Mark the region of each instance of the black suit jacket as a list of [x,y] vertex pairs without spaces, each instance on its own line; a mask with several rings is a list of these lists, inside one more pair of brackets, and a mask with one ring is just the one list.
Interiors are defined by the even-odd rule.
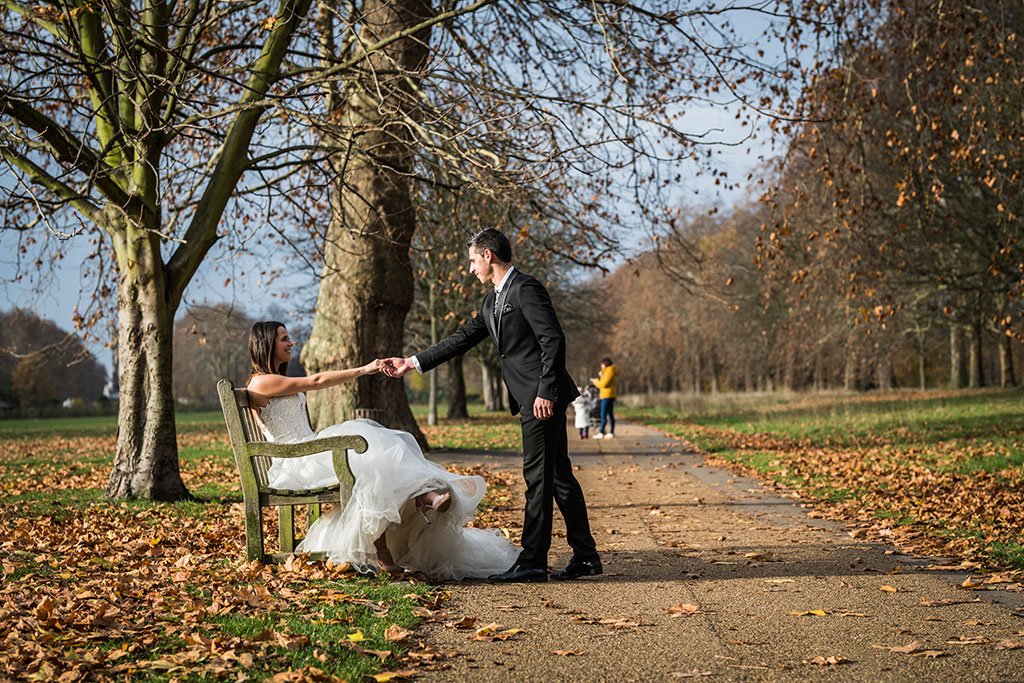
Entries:
[[574,382],[565,368],[565,338],[547,290],[534,278],[516,270],[506,283],[499,300],[500,314],[496,320],[493,314],[496,294],[493,289],[486,295],[478,315],[460,327],[455,333],[416,356],[424,373],[449,359],[464,354],[490,335],[498,353],[512,414],[522,411],[532,414],[534,399],[538,397],[550,400],[562,408],[579,395]]

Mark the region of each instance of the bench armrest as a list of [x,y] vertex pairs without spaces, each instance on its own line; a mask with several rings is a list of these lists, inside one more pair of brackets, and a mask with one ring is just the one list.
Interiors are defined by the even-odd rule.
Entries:
[[[295,458],[330,451],[332,456],[332,465],[341,487],[342,500],[347,501],[351,494],[355,479],[348,461],[348,449],[358,453],[364,453],[368,447],[366,440],[359,435],[347,435],[320,438],[309,441],[286,444],[262,441],[248,442],[245,447],[250,458],[257,456],[264,458]],[[265,486],[267,481],[266,464],[258,467],[257,480],[260,486]]]
[[356,435],[317,438],[313,440],[294,443],[279,443],[263,441],[253,441],[246,444],[249,456],[263,456],[275,458],[292,458],[305,456],[326,451],[342,451],[351,449],[357,453],[364,453],[367,448],[367,442],[363,437]]

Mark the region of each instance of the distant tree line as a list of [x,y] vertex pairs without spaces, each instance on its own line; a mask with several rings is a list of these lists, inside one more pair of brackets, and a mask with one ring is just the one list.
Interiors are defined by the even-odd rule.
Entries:
[[[79,334],[62,329],[54,323],[24,309],[16,308],[7,312],[0,312],[0,396],[1,406],[14,414],[34,414],[57,411],[67,399],[78,399],[88,407],[105,400],[104,389],[107,379],[107,370],[84,345]],[[173,344],[175,352],[173,383],[176,402],[183,407],[215,408],[218,404],[216,381],[228,377],[238,386],[244,385],[250,371],[247,347],[248,329],[255,320],[243,310],[229,304],[222,303],[210,306],[191,306],[175,323]],[[288,372],[298,374],[303,372],[296,359]],[[298,335],[304,334],[302,328],[297,328]],[[109,407],[116,408],[116,400]]]
[[69,332],[25,309],[16,308],[6,312],[0,312],[0,399],[7,410],[16,409],[22,413],[29,413],[43,409],[55,409],[68,399],[78,399],[91,404],[102,398],[107,373],[105,369],[85,347],[77,334]]
[[828,58],[811,70],[801,101],[800,116],[772,123],[774,135],[788,143],[779,161],[756,178],[765,189],[758,202],[718,214],[681,211],[660,218],[651,250],[593,284],[602,303],[602,343],[589,336],[574,344],[592,366],[597,346],[622,361],[621,385],[628,391],[694,391],[846,388],[1015,386],[1020,379],[1024,336],[1024,198],[1019,191],[1024,165],[1024,44],[1024,5],[993,0],[964,3],[839,2],[835,45]]
[[[1014,340],[1007,349],[1005,333],[984,325],[970,352],[958,356],[957,347],[950,345],[949,329],[958,322],[938,309],[930,322],[900,311],[880,321],[860,311],[844,297],[832,294],[825,286],[812,287],[774,269],[758,269],[755,264],[757,241],[768,210],[758,206],[695,221],[690,230],[702,234],[687,241],[698,252],[682,256],[671,247],[646,252],[618,268],[609,277],[595,277],[588,283],[590,318],[597,320],[578,327],[569,325],[569,368],[579,382],[593,375],[601,357],[608,354],[621,367],[620,392],[691,392],[800,390],[1014,386],[1024,359],[1024,346]],[[698,257],[700,282],[683,283],[684,274],[672,268]],[[968,360],[979,369],[961,376]]]

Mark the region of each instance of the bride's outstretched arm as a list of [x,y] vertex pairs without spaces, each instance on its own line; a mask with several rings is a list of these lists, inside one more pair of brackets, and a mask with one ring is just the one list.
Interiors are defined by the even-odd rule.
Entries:
[[290,395],[326,388],[350,381],[362,376],[375,374],[381,370],[382,361],[375,360],[361,367],[347,369],[321,372],[304,377],[290,377],[274,374],[264,374],[253,377],[249,382],[247,387],[250,393],[265,398]]

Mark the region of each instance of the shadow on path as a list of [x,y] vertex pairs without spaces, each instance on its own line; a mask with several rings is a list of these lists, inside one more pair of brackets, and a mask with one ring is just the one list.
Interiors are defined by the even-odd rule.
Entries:
[[[467,632],[430,622],[420,632],[439,649],[460,652],[422,677],[432,681],[668,680],[709,676],[722,680],[947,680],[1006,681],[1024,678],[1024,620],[1016,616],[1022,594],[960,589],[964,575],[927,570],[933,560],[906,556],[893,549],[852,539],[840,523],[807,518],[808,504],[767,491],[760,482],[702,465],[702,457],[656,431],[620,419],[615,440],[570,440],[571,456],[588,501],[592,528],[606,569],[603,576],[563,583],[492,585],[476,581],[450,585],[449,620],[467,617],[525,631],[505,641],[469,641]],[[434,460],[517,471],[522,462],[519,454],[430,453]],[[570,558],[558,514],[549,564],[558,569]],[[835,657],[838,664],[813,664],[818,657]],[[893,652],[890,648],[912,646],[912,653]]]

